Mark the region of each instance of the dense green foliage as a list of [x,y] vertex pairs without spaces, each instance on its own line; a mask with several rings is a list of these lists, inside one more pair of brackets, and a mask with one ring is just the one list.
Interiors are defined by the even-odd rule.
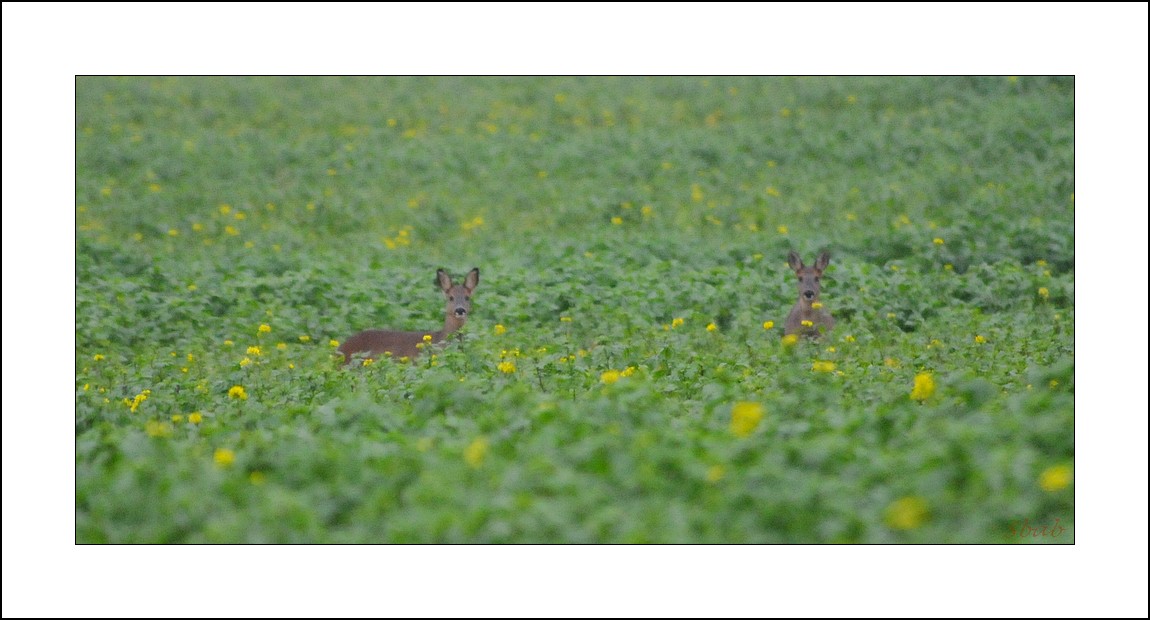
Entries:
[[[79,79],[77,84],[76,539],[94,542],[1074,542],[1073,80],[1004,77],[957,79],[829,78]],[[362,328],[435,329],[443,324],[443,301],[433,276],[441,266],[458,278],[473,266],[483,271],[464,335],[433,356],[341,369],[332,346]],[[822,247],[833,253],[821,296],[839,324],[821,341],[783,345],[781,326],[798,293],[784,257],[794,248],[809,262]]]

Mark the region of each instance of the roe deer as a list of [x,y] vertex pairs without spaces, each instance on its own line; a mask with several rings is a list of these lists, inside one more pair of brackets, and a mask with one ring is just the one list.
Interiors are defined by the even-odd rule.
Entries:
[[358,333],[347,339],[338,349],[344,356],[344,364],[350,363],[353,355],[367,354],[363,357],[373,359],[382,355],[388,354],[394,359],[405,357],[413,359],[425,348],[440,342],[463,326],[471,309],[470,297],[479,280],[479,269],[474,267],[466,276],[462,284],[453,284],[451,277],[442,269],[437,270],[437,282],[447,298],[444,328],[439,331],[413,331],[367,330]]
[[822,309],[819,301],[820,279],[830,260],[829,252],[823,251],[818,257],[813,266],[805,266],[797,253],[791,250],[788,255],[788,264],[798,277],[799,283],[799,298],[787,317],[785,324],[785,335],[795,334],[810,337],[817,337],[833,328],[834,320],[828,311]]

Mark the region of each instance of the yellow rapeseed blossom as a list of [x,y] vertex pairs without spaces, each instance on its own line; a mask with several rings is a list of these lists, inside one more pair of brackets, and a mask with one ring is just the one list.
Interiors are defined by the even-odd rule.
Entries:
[[506,327],[501,324],[496,324],[494,327],[494,331],[495,335],[502,335],[506,333]]
[[228,394],[229,398],[244,400],[246,400],[248,397],[245,390],[243,386],[236,385],[229,389]]
[[271,331],[271,327],[267,324],[260,324],[258,328],[258,333],[268,333]]
[[914,496],[907,496],[899,499],[891,503],[884,512],[884,521],[889,528],[899,530],[911,530],[920,527],[927,519],[929,515],[928,506],[924,499]]
[[621,225],[623,222],[623,218],[618,216],[615,216],[611,218],[611,223],[614,225]]
[[835,363],[830,361],[815,361],[812,365],[812,371],[816,372],[829,373],[834,371],[836,367]]
[[311,339],[309,335],[300,335],[298,338],[301,343],[305,343],[310,342]]
[[511,374],[516,372],[516,366],[513,362],[509,361],[502,361],[497,365],[498,370],[505,374]]
[[772,321],[765,321],[762,325],[763,329],[765,330],[769,330],[774,328],[774,322]]
[[818,302],[816,301],[811,304],[812,309],[821,309],[823,306],[822,302]]
[[430,343],[433,339],[433,338],[430,334],[426,334],[422,337],[422,341],[425,343]]
[[180,414],[175,414],[171,416],[171,422],[177,424],[183,422],[184,416]]
[[618,381],[623,374],[616,370],[609,370],[602,373],[600,378],[601,382],[608,385],[613,384]]
[[217,466],[224,467],[229,467],[235,462],[235,454],[232,450],[225,448],[219,448],[214,451],[213,459]]
[[629,377],[633,375],[636,370],[635,366],[628,366],[619,374],[623,377]]
[[145,423],[145,432],[150,437],[167,437],[171,435],[172,431],[171,425],[166,422],[163,422],[155,420],[151,420]]
[[96,354],[93,356],[93,360],[97,362],[101,361],[105,359],[105,356],[101,354]]
[[567,316],[561,316],[560,318],[560,322],[572,322],[572,318]]
[[753,402],[742,401],[734,404],[732,408],[732,414],[730,426],[731,432],[739,437],[746,437],[750,435],[760,423],[764,415],[764,408],[762,404],[757,402]]
[[713,321],[706,326],[706,331],[711,332],[715,331],[719,328],[717,326]]
[[246,367],[251,364],[253,363],[251,359],[247,357],[244,357],[239,363],[240,367]]
[[1043,300],[1048,299],[1049,295],[1049,289],[1046,287],[1040,287],[1038,290],[1038,294]]
[[487,439],[481,436],[475,439],[464,451],[464,459],[468,465],[474,468],[478,468],[484,461],[488,451],[489,443]]
[[725,468],[721,465],[716,464],[711,466],[708,470],[706,476],[706,480],[711,483],[717,482],[723,478],[725,474]]
[[677,317],[672,319],[671,326],[672,328],[676,328],[684,324],[684,318]]
[[975,342],[979,344],[983,344],[987,342],[987,340],[984,336],[980,335],[976,335],[974,339]]
[[246,351],[247,355],[261,356],[261,351],[259,346],[249,346]]
[[777,226],[777,232],[782,235],[786,235],[790,232],[789,231],[788,227],[784,225],[781,225]]
[[783,346],[787,348],[794,347],[797,343],[799,338],[797,334],[788,334],[783,337],[781,341]]
[[941,238],[937,237],[933,239],[933,243],[936,245],[943,245],[945,241]]
[[332,339],[330,340],[329,341],[329,346],[332,348],[336,348],[340,346],[340,344],[338,340]]
[[276,349],[282,351],[288,349],[287,344],[283,342],[280,342],[276,344]]
[[813,327],[813,322],[809,320],[802,320],[800,324],[804,327]]
[[1072,480],[1072,468],[1068,465],[1058,465],[1045,469],[1039,477],[1039,485],[1045,492],[1052,493],[1068,487]]
[[188,415],[188,422],[192,424],[199,424],[203,422],[203,417],[201,413],[198,412],[194,412]]
[[936,386],[931,373],[927,372],[917,373],[914,379],[914,385],[909,397],[913,400],[922,402],[931,397],[935,390]]

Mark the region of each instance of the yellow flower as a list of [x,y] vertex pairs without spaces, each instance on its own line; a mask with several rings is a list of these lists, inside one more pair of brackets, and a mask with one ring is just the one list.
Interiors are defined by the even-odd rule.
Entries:
[[251,359],[247,357],[244,357],[239,363],[240,367],[245,367],[253,363]]
[[249,355],[259,356],[261,353],[260,346],[249,346],[245,352]]
[[896,358],[888,357],[884,359],[884,365],[890,368],[898,368],[901,366],[901,362]]
[[933,239],[933,243],[936,245],[943,245],[945,241],[941,238],[937,237]]
[[671,327],[674,328],[681,326],[684,324],[684,319],[682,318],[677,317],[673,319],[671,323]]
[[616,382],[620,379],[622,375],[619,371],[615,370],[609,370],[602,373],[600,378],[601,382],[608,385],[612,384]]
[[422,340],[425,343],[430,343],[433,339],[433,338],[430,334],[427,334],[423,335]]
[[225,233],[231,236],[235,236],[239,235],[239,231],[234,226],[228,225],[224,227]]
[[300,342],[305,343],[309,342],[311,340],[310,336],[306,335],[302,335],[298,337],[298,338]]
[[845,342],[851,343],[856,342],[856,338],[852,335],[847,335],[844,339]]
[[572,322],[572,318],[567,316],[564,316],[560,317],[560,322]]
[[498,364],[497,369],[506,374],[511,374],[516,372],[516,366],[513,362],[509,361],[503,361]]
[[800,324],[804,327],[813,327],[813,322],[809,320],[802,320]]
[[706,480],[711,483],[717,482],[723,478],[725,474],[725,468],[721,465],[716,464],[711,466],[708,470],[706,476]]
[[228,215],[231,211],[231,206],[227,204],[220,204],[219,207],[219,213],[222,215]]
[[181,423],[183,420],[184,416],[179,414],[175,414],[171,416],[171,419],[172,423]]
[[622,377],[628,377],[633,375],[636,370],[635,366],[628,366],[620,373]]
[[777,232],[782,235],[786,235],[790,232],[789,231],[788,227],[784,225],[781,225],[777,226]]
[[706,331],[711,332],[716,331],[718,329],[715,323],[711,322],[706,327]]
[[822,302],[818,302],[816,301],[811,304],[812,309],[821,309],[823,306]]
[[984,336],[980,335],[976,335],[974,339],[975,343],[982,344],[987,342],[987,340]]
[[790,348],[796,345],[798,341],[798,334],[787,334],[782,339],[782,343],[785,348]]
[[266,482],[266,476],[263,472],[259,471],[252,471],[249,475],[249,479],[250,483],[257,486],[262,485]]
[[944,270],[949,271],[953,271],[954,267],[953,264],[948,263],[944,265]]
[[475,439],[464,451],[464,459],[468,465],[474,468],[478,468],[483,462],[487,454],[489,446],[489,442],[486,438],[481,436]]
[[235,454],[232,450],[225,448],[217,448],[214,453],[213,459],[217,466],[224,467],[230,467],[234,462],[235,458]]
[[1038,295],[1043,299],[1047,299],[1049,296],[1049,291],[1047,287],[1040,287],[1038,290]]
[[769,330],[774,328],[774,322],[772,321],[765,321],[762,325],[763,329],[765,330]]
[[99,361],[105,360],[105,356],[101,354],[96,354],[93,356],[93,360],[98,362]]
[[746,437],[752,433],[761,421],[764,415],[764,408],[762,404],[757,402],[753,402],[742,401],[734,404],[732,408],[732,414],[730,426],[731,432],[739,437]]
[[615,216],[611,218],[611,223],[614,225],[621,225],[623,222],[623,218],[618,216]]
[[145,423],[145,428],[146,434],[150,437],[166,437],[171,435],[172,431],[171,425],[165,422],[151,420]]
[[935,390],[936,386],[931,373],[927,372],[917,373],[914,379],[914,385],[909,397],[913,400],[922,402],[931,397]]
[[189,423],[195,424],[199,424],[203,422],[203,417],[201,413],[197,412],[194,412],[188,415],[188,419]]
[[653,207],[649,205],[643,205],[640,210],[642,217],[651,217],[654,211]]
[[889,528],[899,530],[909,530],[918,528],[928,517],[928,506],[925,500],[919,497],[909,496],[896,500],[889,505],[884,512],[884,521]]
[[373,361],[374,361],[373,358],[364,358],[362,361],[362,366],[366,367],[372,365]]
[[1039,485],[1045,492],[1052,493],[1064,489],[1072,482],[1072,470],[1070,466],[1066,465],[1058,465],[1045,469],[1039,477]]
[[276,349],[282,351],[287,349],[287,345],[283,342],[280,342],[276,344]]
[[258,333],[268,333],[271,331],[271,327],[269,325],[265,324],[261,324],[258,328]]
[[173,228],[174,229],[170,229],[169,228],[168,235],[174,237],[179,235],[179,231],[178,230]]
[[338,340],[332,339],[330,340],[329,341],[329,345],[331,348],[335,348],[339,347],[340,344]]
[[244,388],[240,385],[236,385],[229,389],[228,394],[229,398],[244,400],[246,400],[248,397]]
[[496,324],[494,327],[494,331],[495,335],[502,335],[506,333],[506,327],[501,324]]
[[815,361],[812,365],[812,371],[816,372],[829,373],[834,371],[836,366],[834,362],[826,361]]

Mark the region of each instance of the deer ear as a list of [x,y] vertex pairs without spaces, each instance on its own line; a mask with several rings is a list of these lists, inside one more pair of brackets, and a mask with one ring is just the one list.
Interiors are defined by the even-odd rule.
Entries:
[[817,258],[814,266],[816,270],[820,272],[824,271],[829,264],[830,256],[828,251],[823,251]]
[[452,286],[451,277],[442,269],[437,270],[436,282],[445,293],[450,290]]
[[479,279],[479,268],[473,268],[465,277],[464,287],[469,291],[472,291],[477,286]]
[[801,258],[795,251],[791,250],[788,254],[787,260],[789,265],[791,269],[797,272],[803,268],[803,264]]

